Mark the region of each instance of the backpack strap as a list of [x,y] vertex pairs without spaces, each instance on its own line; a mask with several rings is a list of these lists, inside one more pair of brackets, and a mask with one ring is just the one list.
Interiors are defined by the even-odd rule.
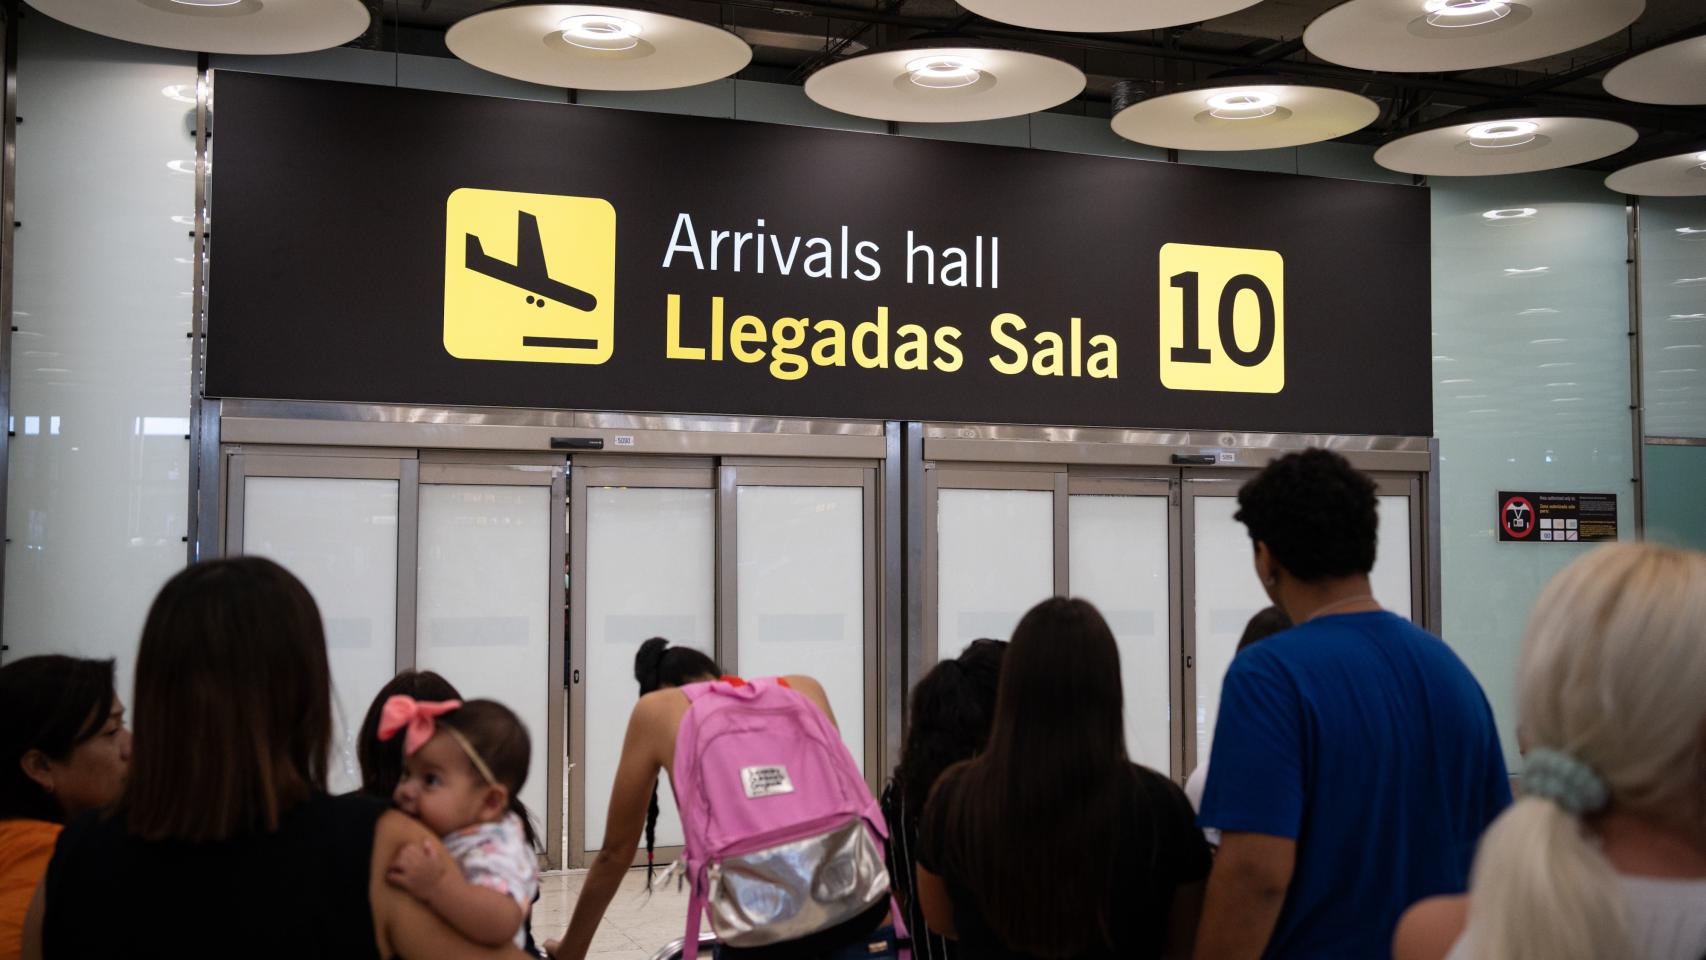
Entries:
[[689,869],[689,885],[690,893],[685,932],[685,939],[680,960],[697,960],[699,948],[699,940],[703,914],[706,905],[700,869]]

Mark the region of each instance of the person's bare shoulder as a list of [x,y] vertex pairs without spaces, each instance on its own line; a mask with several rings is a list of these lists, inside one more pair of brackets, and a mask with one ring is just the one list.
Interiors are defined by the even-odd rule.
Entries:
[[1463,896],[1443,896],[1426,899],[1412,906],[1402,917],[1395,933],[1393,947],[1394,960],[1441,960],[1448,955],[1464,931],[1467,921],[1468,899]]
[[834,712],[824,688],[815,678],[805,675],[789,675],[782,678],[790,688],[806,697],[816,705],[834,722],[836,721]]

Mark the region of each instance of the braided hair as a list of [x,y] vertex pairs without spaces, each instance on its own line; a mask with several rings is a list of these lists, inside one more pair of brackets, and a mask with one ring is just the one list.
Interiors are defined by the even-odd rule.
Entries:
[[[679,687],[689,683],[717,678],[722,672],[714,660],[694,647],[671,646],[665,638],[653,637],[642,644],[635,656],[635,675],[641,696],[664,688]],[[656,824],[660,814],[657,783],[655,781],[648,807],[644,834],[647,857],[647,886],[653,881]]]

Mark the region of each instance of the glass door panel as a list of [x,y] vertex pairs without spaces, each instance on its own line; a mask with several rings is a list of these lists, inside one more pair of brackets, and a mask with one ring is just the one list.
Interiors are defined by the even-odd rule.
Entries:
[[[753,485],[739,482],[753,476],[755,471],[740,467],[736,490],[736,645],[739,674],[750,677],[807,673],[823,684],[846,745],[863,769],[866,764],[866,708],[869,619],[874,586],[867,577],[874,545],[867,542],[872,520],[867,514],[866,486]],[[811,473],[778,468],[775,476]],[[845,470],[856,478],[867,471]]]
[[560,560],[553,560],[551,537],[553,513],[552,489],[547,476],[545,485],[425,483],[420,486],[418,552],[416,667],[439,673],[452,682],[466,699],[490,698],[506,705],[522,719],[529,731],[533,756],[521,797],[543,831],[547,815],[549,745],[555,740],[550,726],[550,627],[556,601],[553,583]]
[[1170,513],[1168,496],[1095,495],[1074,493],[1070,499],[1070,562],[1071,594],[1094,603],[1107,621],[1119,646],[1124,694],[1127,749],[1132,760],[1166,774],[1172,770],[1171,696],[1173,664],[1170,619]]
[[1194,738],[1195,759],[1207,758],[1213,739],[1222,682],[1248,619],[1270,603],[1254,570],[1252,543],[1244,526],[1232,518],[1237,509],[1234,484],[1224,483],[1214,485],[1227,489],[1227,495],[1197,495],[1189,499],[1193,522],[1194,624],[1195,726],[1188,734]]
[[973,640],[985,637],[1006,640],[1026,610],[1055,594],[1055,495],[1052,490],[943,488],[938,491],[936,502],[936,650],[938,659],[954,658]]
[[1412,578],[1411,498],[1406,495],[1382,495],[1378,497],[1378,540],[1375,565],[1370,576],[1374,596],[1383,607],[1420,623],[1419,611],[1413,609]]
[[[577,685],[585,700],[574,739],[583,744],[580,801],[584,818],[583,851],[598,851],[603,845],[609,799],[628,719],[639,693],[634,676],[634,656],[643,641],[655,635],[711,654],[716,645],[716,506],[707,471],[680,471],[684,474],[704,474],[706,482],[699,488],[662,487],[667,471],[652,471],[651,485],[599,485],[600,472],[592,468],[576,478],[577,495],[584,506],[584,565],[584,651],[575,663],[586,676]],[[658,847],[679,846],[684,839],[669,784],[662,783],[657,794],[662,812],[655,832]]]
[[[361,784],[353,740],[373,696],[395,674],[396,650],[399,505],[399,469],[396,461],[373,461],[371,471],[358,468],[350,472],[391,473],[391,477],[268,475],[260,457],[234,457],[231,483],[241,491],[228,518],[228,553],[264,556],[282,564],[303,582],[321,609],[334,695],[334,739],[327,786],[335,793],[350,791]],[[301,473],[336,467],[331,457],[318,464],[315,458],[297,458]]]

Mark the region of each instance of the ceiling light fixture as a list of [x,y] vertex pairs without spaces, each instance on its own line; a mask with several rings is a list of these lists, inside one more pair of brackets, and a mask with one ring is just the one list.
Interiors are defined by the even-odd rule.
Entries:
[[638,45],[642,27],[633,21],[619,16],[602,14],[584,14],[566,18],[559,23],[562,39],[569,44],[586,49],[617,52],[632,49]]
[[738,35],[718,25],[668,13],[649,0],[621,0],[612,4],[565,3],[520,0],[477,12],[453,24],[445,33],[445,44],[456,57],[482,70],[531,83],[562,88],[620,91],[649,91],[686,87],[724,79],[750,63],[753,50]]
[[1701,68],[1706,62],[1706,35],[1701,35],[1668,44],[1635,56],[1617,65],[1604,77],[1603,86],[1608,93],[1625,100],[1651,104],[1681,106],[1706,104],[1706,71]]
[[934,89],[953,89],[975,84],[983,78],[982,67],[975,61],[966,57],[947,55],[937,55],[914,60],[905,65],[912,83],[922,87]]
[[[1605,186],[1624,195],[1665,197],[1706,196],[1706,151],[1701,150],[1702,142],[1664,148],[1657,152],[1645,150],[1632,162],[1606,177]],[[1676,232],[1687,239],[1702,231],[1693,228],[1681,228]]]
[[1510,15],[1511,5],[1503,0],[1428,0],[1424,7],[1427,22],[1434,26],[1451,29],[1479,26],[1497,21]]
[[1483,218],[1494,222],[1531,218],[1537,215],[1538,209],[1530,207],[1513,208],[1489,210],[1482,213]]
[[965,0],[961,4],[966,10],[990,20],[1026,28],[1075,33],[1102,33],[1157,29],[1211,20],[1254,5],[1258,0],[1082,0],[1049,0],[1045,3],[1037,0]]
[[1537,138],[1538,123],[1528,120],[1517,120],[1478,124],[1465,131],[1469,143],[1477,147],[1498,149],[1520,146],[1534,142]]
[[1271,93],[1258,90],[1240,90],[1215,94],[1207,98],[1211,116],[1221,119],[1234,120],[1259,119],[1277,113],[1278,97]]
[[1444,72],[1503,66],[1563,54],[1618,33],[1641,17],[1648,0],[1348,0],[1330,7],[1307,26],[1302,37],[1307,50],[1316,57],[1343,66],[1386,73]]
[[214,54],[253,55],[280,55],[304,53],[336,47],[362,36],[373,20],[364,0],[105,0],[96,4],[83,0],[40,0],[31,4],[36,11],[79,29],[128,42],[163,48]]
[[1620,152],[1635,143],[1639,133],[1630,125],[1617,121],[1577,115],[1533,113],[1514,108],[1499,112],[1451,116],[1420,127],[1382,145],[1375,153],[1375,162],[1388,169],[1408,174],[1431,176],[1486,176],[1536,172],[1573,166]]
[[1335,139],[1354,132],[1377,120],[1381,108],[1370,99],[1349,91],[1288,81],[1278,76],[1245,74],[1240,76],[1222,76],[1190,89],[1146,98],[1141,83],[1126,80],[1115,85],[1111,126],[1117,135],[1135,142],[1171,149],[1217,151],[1244,151],[1293,147]]
[[1087,80],[1080,68],[1054,57],[1013,48],[997,42],[956,38],[933,37],[916,39],[832,62],[813,72],[805,82],[805,94],[822,107],[851,115],[890,121],[933,123],[983,121],[1040,112],[1071,99],[1083,91]]

